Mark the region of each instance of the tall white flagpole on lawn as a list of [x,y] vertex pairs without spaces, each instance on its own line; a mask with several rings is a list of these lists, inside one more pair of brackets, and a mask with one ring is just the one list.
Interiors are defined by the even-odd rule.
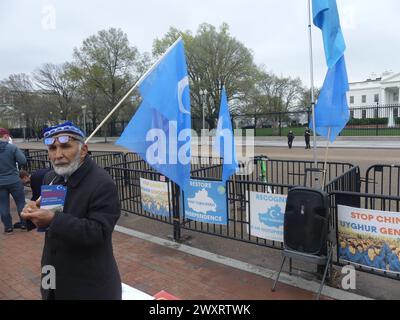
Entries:
[[160,63],[164,58],[176,45],[182,39],[181,35],[167,50],[153,65],[146,73],[141,76],[141,77],[136,83],[119,102],[106,117],[92,133],[86,140],[85,143],[88,143],[112,115],[122,104],[132,93],[146,78]]
[[313,60],[312,32],[312,28],[311,9],[311,0],[308,0],[308,10],[309,22],[308,26],[309,28],[309,46],[310,64],[310,68],[311,90],[311,102],[313,129],[312,127],[313,133],[313,156],[315,168],[317,168],[317,149],[316,140],[315,119],[315,103],[314,82]]

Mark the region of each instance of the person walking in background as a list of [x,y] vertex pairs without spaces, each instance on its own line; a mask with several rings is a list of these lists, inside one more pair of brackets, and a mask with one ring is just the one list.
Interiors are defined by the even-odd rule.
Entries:
[[305,131],[305,135],[304,133],[305,139],[305,143],[306,145],[305,149],[311,149],[310,140],[311,136],[311,132],[309,128],[308,127]]
[[24,188],[19,176],[19,172],[16,166],[16,162],[20,166],[27,164],[26,158],[21,150],[13,144],[9,143],[10,139],[10,134],[8,130],[4,128],[0,128],[0,213],[2,222],[4,225],[4,230],[6,234],[11,234],[13,230],[12,218],[10,212],[10,196],[11,194],[16,204],[17,210],[20,217],[22,229],[26,229],[26,223],[21,217],[21,213],[25,205],[25,199]]
[[289,149],[292,149],[293,142],[295,138],[294,133],[293,135],[293,131],[289,131],[288,136],[287,134],[288,142]]

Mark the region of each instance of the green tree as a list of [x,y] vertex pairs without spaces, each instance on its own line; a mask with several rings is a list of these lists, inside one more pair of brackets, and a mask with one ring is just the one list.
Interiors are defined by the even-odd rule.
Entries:
[[182,34],[185,45],[188,67],[188,71],[191,82],[191,90],[192,112],[193,117],[202,118],[202,98],[200,91],[206,89],[208,93],[206,100],[206,120],[210,129],[215,128],[219,110],[221,90],[224,85],[225,87],[230,105],[233,112],[245,101],[247,93],[254,84],[254,77],[257,72],[257,69],[253,61],[253,53],[240,42],[230,35],[228,25],[223,22],[218,31],[214,26],[205,23],[199,26],[197,33],[193,36],[190,31],[182,32],[175,28],[170,28],[169,32],[161,39],[155,39],[153,47],[153,55],[158,56],[161,54]]

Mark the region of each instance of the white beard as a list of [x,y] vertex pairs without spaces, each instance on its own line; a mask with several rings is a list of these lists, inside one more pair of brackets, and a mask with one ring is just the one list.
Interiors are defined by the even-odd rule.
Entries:
[[77,155],[73,161],[67,166],[57,166],[52,160],[52,164],[55,172],[59,175],[65,177],[69,177],[79,168],[81,163],[80,158],[80,154],[78,151]]

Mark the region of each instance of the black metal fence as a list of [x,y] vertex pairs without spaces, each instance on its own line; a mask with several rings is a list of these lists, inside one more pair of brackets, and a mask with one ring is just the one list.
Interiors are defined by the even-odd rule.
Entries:
[[[132,155],[128,155],[127,162],[115,165],[107,169],[116,182],[120,195],[122,209],[126,212],[171,224],[175,224],[174,234],[180,234],[180,229],[184,229],[226,238],[252,243],[259,245],[281,249],[283,243],[265,240],[251,235],[250,224],[248,214],[250,192],[272,192],[285,195],[291,188],[304,184],[307,172],[313,165],[312,161],[273,160],[263,156],[252,158],[244,170],[244,174],[238,174],[226,183],[228,215],[228,224],[224,226],[190,220],[185,217],[183,205],[183,194],[179,192],[174,194],[168,202],[172,203],[176,199],[176,211],[172,211],[173,206],[169,206],[169,217],[152,215],[143,210],[141,199],[140,178],[156,181],[169,181],[164,177],[155,171],[145,162]],[[193,179],[202,180],[212,180],[217,181],[221,179],[222,169],[222,159],[209,157],[192,157],[191,175]],[[331,162],[327,164],[327,179],[331,179],[344,174],[353,166],[348,163]],[[177,189],[173,183],[168,183],[169,193],[173,188]],[[323,169],[324,164],[322,162],[317,165]],[[314,181],[310,179],[308,184],[312,185]]]
[[388,105],[374,104],[376,105],[362,106],[350,106],[350,120],[345,128],[341,133],[342,136],[396,136],[400,135],[400,104],[394,104]]
[[[174,208],[174,201],[172,194],[176,187],[174,183],[170,183],[169,180],[160,174],[154,171],[135,169],[129,169],[121,167],[121,165],[117,165],[117,166],[105,168],[113,178],[116,183],[120,199],[121,207],[123,211],[155,220],[170,224],[173,224]],[[168,216],[159,216],[153,215],[145,211],[142,206],[141,188],[140,181],[141,178],[153,181],[160,181],[167,182],[168,188],[168,212],[169,212]]]
[[[350,119],[346,127],[340,134],[342,136],[400,136],[400,104],[396,104],[380,104],[360,106],[350,105]],[[297,136],[303,136],[305,128],[308,127],[311,114],[310,110],[303,110],[284,112],[276,112],[236,115],[233,117],[236,129],[255,129],[255,136],[286,136],[290,129]]]
[[370,193],[379,195],[396,196],[400,196],[400,165],[377,164],[372,166],[367,169],[365,179],[365,193]]
[[123,153],[119,152],[109,152],[91,151],[89,153],[91,157],[99,166],[103,168],[114,165],[124,163],[125,161],[125,156]]
[[[130,213],[166,223],[173,224],[179,220],[179,214],[180,210],[178,204],[180,195],[178,191],[178,187],[164,176],[153,169],[150,165],[135,154],[128,152],[125,156],[125,162],[114,164],[106,168],[116,183],[119,192],[122,210]],[[142,204],[140,178],[155,181],[160,181],[168,183],[168,196],[169,200],[168,209],[169,213],[168,217],[152,215],[147,212],[143,209]],[[220,176],[222,171],[221,159],[208,157],[193,157],[191,163],[191,173],[193,178],[198,178],[205,177],[210,178]],[[174,230],[178,236],[180,232],[179,227]],[[215,162],[215,167],[211,164]],[[174,218],[174,214],[178,215]],[[173,198],[172,194],[176,195]]]
[[[312,173],[317,169],[317,171],[326,171],[326,175],[325,182],[329,182],[343,174],[353,167],[353,165],[349,163],[333,162],[328,162],[325,167],[324,162],[317,162],[316,168],[313,161],[278,160],[274,159],[270,159],[267,163],[267,180],[275,183],[289,185],[305,185],[309,187],[315,187],[315,180]],[[262,163],[259,159],[257,162],[256,170],[253,170],[253,174],[251,178],[252,181],[257,181],[260,170],[259,168]]]
[[27,164],[20,169],[23,169],[30,173],[33,173],[40,169],[43,169],[52,168],[51,162],[47,160],[43,160],[31,158],[27,158]]
[[337,177],[329,181],[324,188],[327,193],[331,193],[335,191],[352,192],[360,192],[361,184],[361,177],[360,168],[352,166],[347,168],[347,171],[344,171],[336,176]]
[[23,152],[27,160],[27,164],[21,167],[21,169],[25,170],[32,174],[33,173],[39,169],[50,168],[52,167],[51,163],[48,158],[47,151],[48,150],[32,149],[22,149]]
[[37,149],[22,149],[22,150],[27,158],[35,159],[36,160],[49,161],[48,155],[48,151],[47,150]]
[[[183,194],[176,185],[161,174],[157,172],[137,155],[132,153],[125,154],[110,152],[96,152],[91,156],[108,171],[113,178],[117,186],[123,211],[168,224],[173,226],[174,237],[178,240],[182,229],[230,239],[276,249],[282,249],[282,243],[267,240],[253,235],[250,227],[251,223],[249,215],[250,207],[250,192],[256,192],[286,195],[292,187],[303,185],[315,188],[314,181],[307,175],[326,170],[324,189],[330,196],[331,228],[335,234],[337,241],[340,236],[338,230],[338,204],[356,208],[397,212],[395,218],[400,219],[400,186],[400,167],[396,165],[376,165],[369,168],[366,173],[365,179],[361,178],[360,168],[348,163],[333,162],[327,163],[326,168],[321,161],[315,169],[312,161],[301,161],[270,159],[265,156],[259,156],[249,160],[249,163],[242,165],[242,173],[234,176],[226,183],[227,225],[220,225],[195,221],[185,217]],[[153,181],[166,182],[168,187],[168,215],[153,215],[144,209],[140,182],[141,178]],[[221,179],[222,169],[222,159],[209,157],[192,157],[191,174],[193,179],[217,181]],[[48,167],[49,163],[46,157],[48,152],[41,150],[26,150],[25,152],[30,158],[30,168]],[[399,274],[358,265],[357,268],[362,271],[396,279],[400,279]],[[337,252],[333,263],[340,266],[348,263],[340,260],[339,245],[335,244]],[[361,183],[365,181],[365,192]]]
[[[99,166],[104,168],[107,167],[119,164],[124,164],[126,161],[125,154],[121,152],[96,151],[90,151],[89,153],[91,157]],[[28,163],[27,169],[36,169],[40,168],[41,164],[46,167],[52,167],[49,159],[47,150],[37,149],[22,149],[27,159]]]
[[[107,168],[117,182],[120,191],[123,210],[155,220],[174,225],[174,235],[179,238],[181,230],[186,230],[239,241],[276,249],[282,249],[282,243],[268,240],[253,235],[251,231],[250,204],[250,192],[256,192],[287,195],[290,189],[298,185],[303,185],[303,181],[309,181],[312,185],[312,179],[306,180],[307,172],[312,166],[312,162],[268,159],[265,155],[251,160],[254,164],[253,171],[247,175],[237,175],[227,182],[226,186],[227,202],[227,225],[220,225],[196,221],[186,218],[183,198],[184,194],[172,183],[168,183],[169,206],[170,212],[168,217],[154,216],[143,210],[141,202],[140,177],[155,181],[169,181],[158,173],[149,171],[143,161],[133,161],[132,166],[141,166],[143,170],[123,168],[121,164],[116,167]],[[341,266],[348,264],[348,262],[341,260],[337,243],[339,238],[338,225],[338,205],[377,210],[399,212],[400,206],[400,197],[383,195],[361,194],[361,176],[359,167],[354,167],[348,163],[328,163],[325,190],[330,195],[331,229],[335,235],[333,244],[336,249],[334,264]],[[218,181],[221,173],[221,159],[205,158],[199,158],[197,164],[192,167],[192,179]],[[400,279],[398,273],[375,269],[359,265],[356,267],[361,271],[395,279]],[[393,171],[387,174],[393,176]],[[380,180],[384,185],[386,180]],[[323,166],[322,162],[319,166]]]

